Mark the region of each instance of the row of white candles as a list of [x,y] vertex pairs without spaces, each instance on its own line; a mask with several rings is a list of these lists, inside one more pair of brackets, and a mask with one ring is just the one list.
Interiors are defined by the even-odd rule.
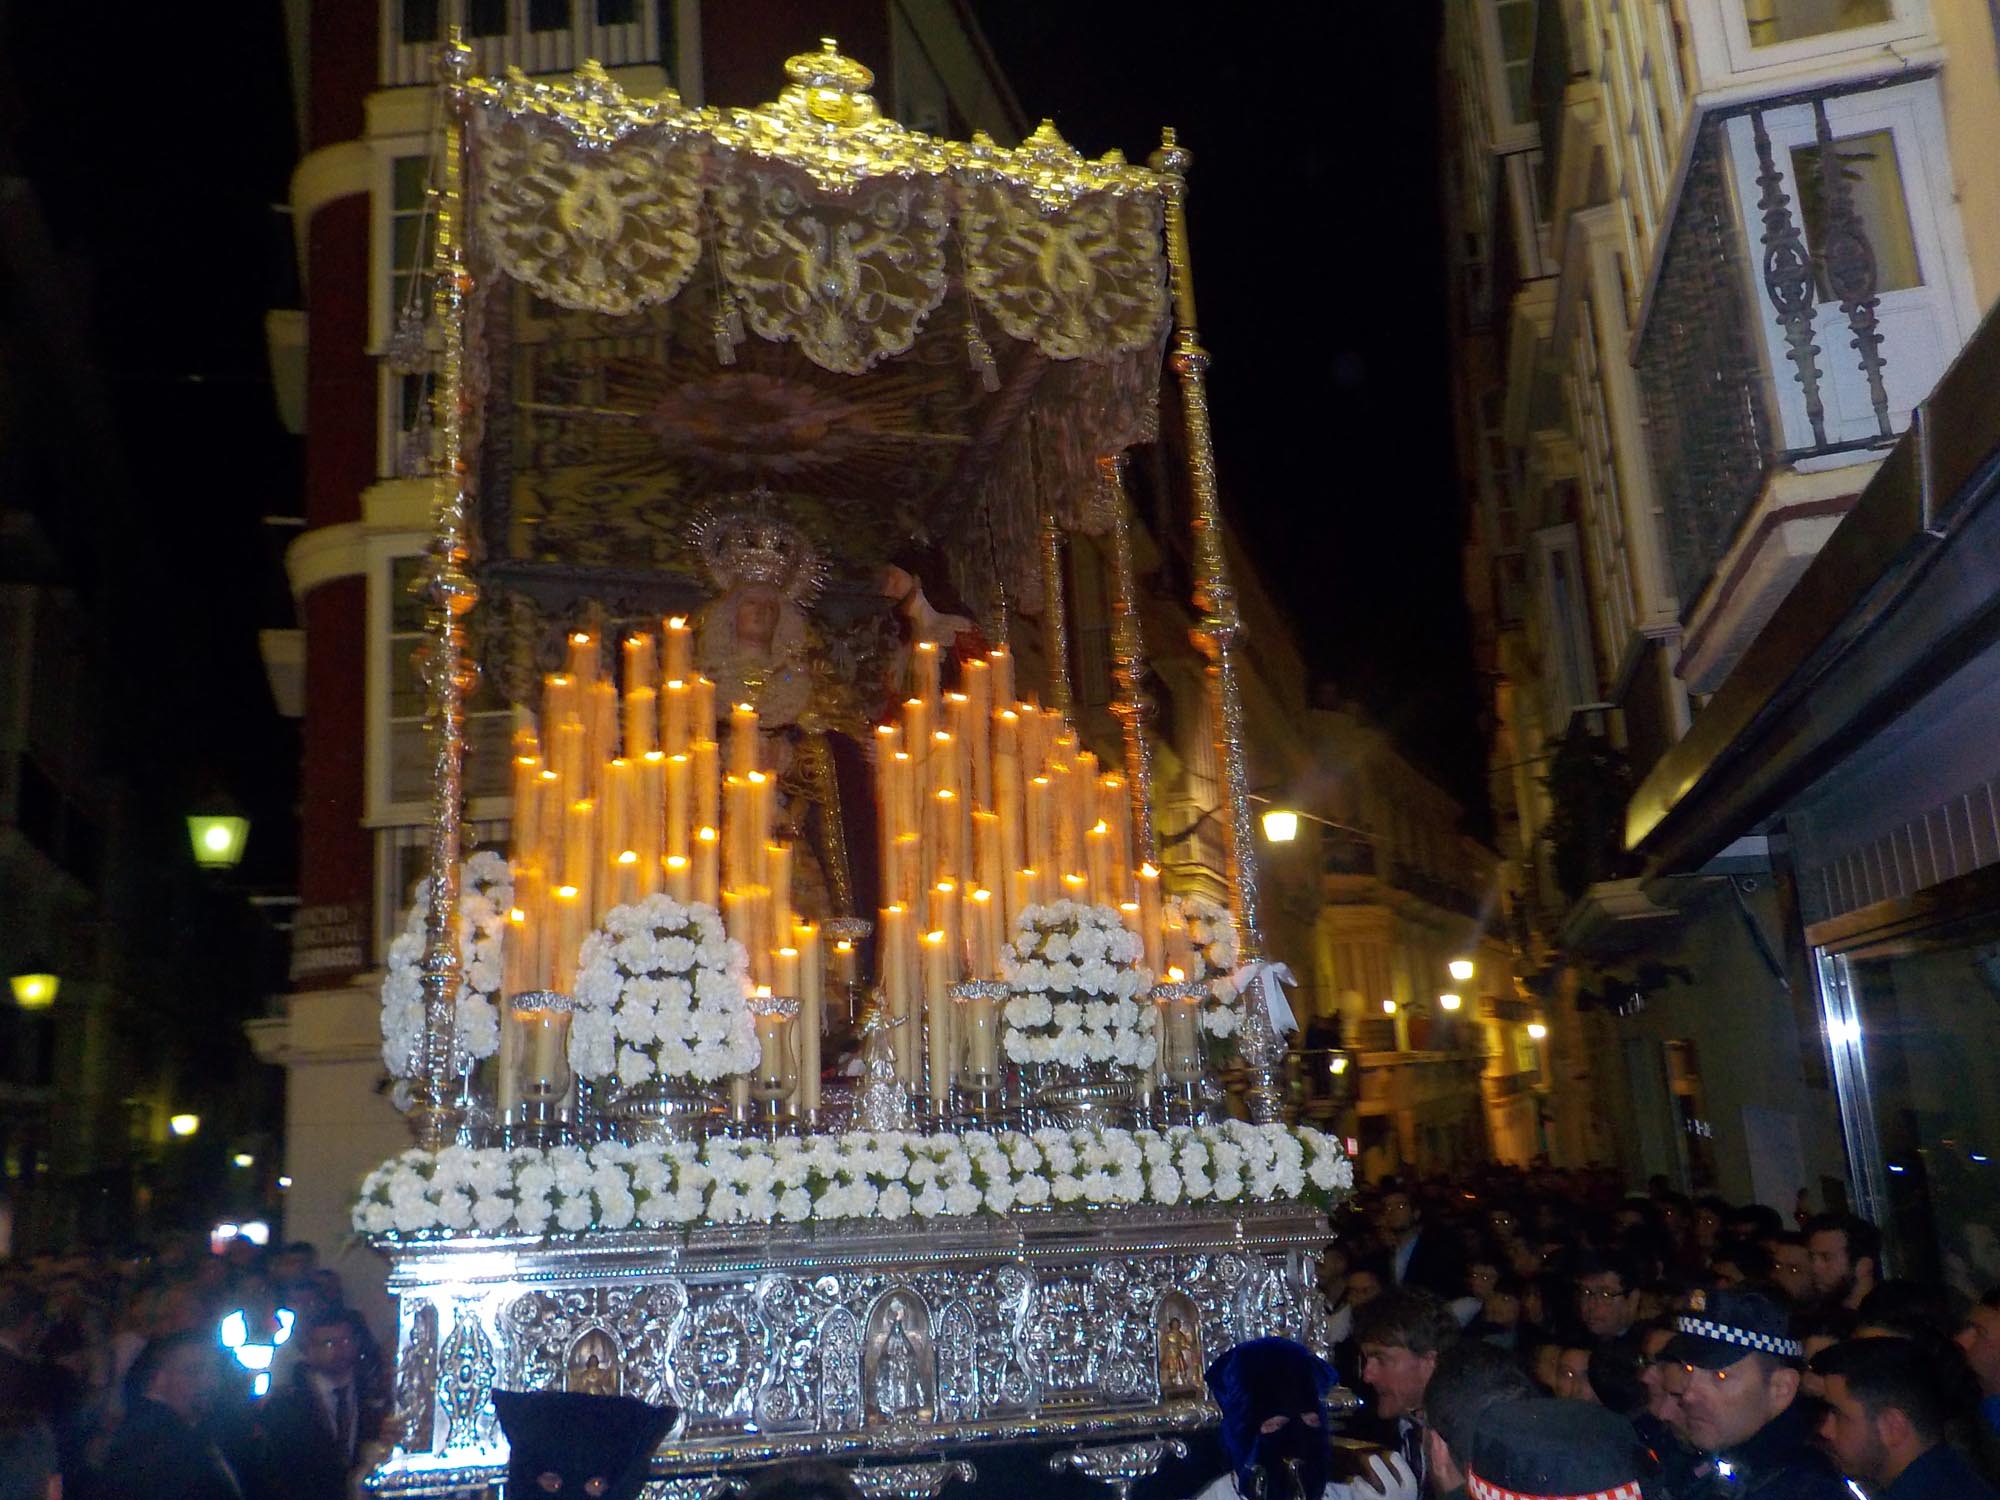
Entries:
[[997,1068],[995,1026],[956,1015],[950,991],[962,981],[1000,979],[1001,946],[1024,909],[1062,899],[1114,907],[1145,942],[1148,969],[1166,974],[1165,934],[1158,869],[1133,862],[1131,794],[1123,776],[1105,772],[1062,714],[1016,697],[1013,659],[1004,646],[963,662],[957,691],[942,691],[942,652],[932,642],[918,642],[912,651],[910,691],[896,722],[878,727],[875,750],[882,892],[876,967],[890,1014],[909,1023],[895,1032],[899,1076],[909,1085],[926,1078],[931,1108],[944,1112],[958,1071],[989,1077]]
[[[820,1072],[819,1043],[827,960],[818,923],[800,920],[791,900],[792,847],[773,838],[777,807],[775,770],[764,763],[758,712],[750,703],[729,706],[725,745],[718,737],[716,686],[692,667],[692,632],[685,617],[670,617],[658,637],[637,631],[622,642],[622,682],[606,674],[601,641],[588,630],[570,635],[565,670],[546,677],[538,728],[525,722],[516,732],[513,773],[515,902],[503,954],[505,992],[572,991],[580,945],[611,909],[662,892],[683,903],[700,902],[719,908],[726,932],[744,944],[759,993],[798,999],[798,1107],[817,1110]],[[831,955],[836,981],[853,980],[857,954],[843,939]]]

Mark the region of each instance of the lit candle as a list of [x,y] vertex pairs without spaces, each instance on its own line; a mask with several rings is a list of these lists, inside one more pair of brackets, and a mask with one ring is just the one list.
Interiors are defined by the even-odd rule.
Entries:
[[987,810],[993,807],[993,788],[991,754],[991,663],[985,658],[972,658],[964,666],[965,708],[961,721],[969,774],[966,792],[974,809]]
[[1039,903],[1039,873],[1034,867],[1017,869],[1013,875],[1013,911],[1017,920],[1020,912]]
[[963,1037],[964,1062],[968,1084],[988,1091],[999,1082],[998,1032],[994,997],[983,994],[958,1002],[954,1019]]
[[943,1114],[948,1104],[952,1079],[950,1040],[952,1035],[949,990],[953,980],[952,957],[945,932],[935,930],[925,934],[923,945],[923,975],[929,1070],[929,1096],[934,1113]]
[[824,966],[820,930],[816,924],[800,923],[793,928],[793,943],[799,954],[799,1017],[798,1024],[799,1084],[797,1103],[801,1115],[808,1118],[816,1114],[820,1103],[821,1054],[820,1049],[824,1007]]
[[561,867],[562,883],[583,891],[589,888],[595,855],[595,805],[590,799],[578,799],[569,803],[565,817]]
[[692,632],[685,616],[671,616],[663,621],[664,671],[666,679],[689,679],[692,675]]
[[936,642],[921,639],[913,647],[912,660],[913,696],[929,703],[935,702],[939,696],[941,669],[941,653]]
[[[601,922],[605,911],[631,900],[627,890],[636,890],[636,855],[632,849],[631,831],[635,773],[632,762],[618,757],[606,765],[605,794],[599,819],[600,880],[592,912],[594,922]],[[634,855],[630,862],[624,858],[628,853]]]
[[988,980],[998,978],[998,952],[1000,944],[1001,903],[989,888],[982,887],[971,892],[972,964],[970,978]]
[[929,750],[930,708],[924,699],[912,698],[904,702],[902,748],[918,758],[920,768],[927,762]]
[[587,772],[593,773],[616,754],[619,729],[619,701],[615,684],[606,679],[590,683],[586,699],[586,738],[585,761]]
[[987,658],[992,667],[991,700],[995,705],[1014,701],[1014,666],[1010,651],[1003,645],[990,650]]
[[1090,900],[1095,903],[1114,904],[1116,895],[1114,884],[1110,831],[1107,823],[1100,820],[1085,833],[1085,869]]
[[696,739],[711,739],[715,737],[718,720],[716,709],[716,686],[710,679],[697,676],[691,681],[690,732]]
[[1051,778],[1047,776],[1034,776],[1026,787],[1026,855],[1029,865],[1038,869],[1055,869],[1057,860],[1055,794]]
[[[792,931],[795,921],[791,905],[792,859],[793,851],[788,844],[772,843],[764,847],[766,883],[769,890],[770,930],[781,938]],[[797,987],[786,988],[781,982],[778,988],[779,995],[798,996]]]
[[597,681],[600,663],[597,643],[593,635],[587,631],[572,632],[568,639],[567,672],[579,688],[587,691]]
[[729,773],[734,776],[747,778],[759,768],[758,713],[753,704],[739,703],[733,707],[731,714]]
[[[659,703],[661,718],[660,748],[670,755],[685,752],[691,742],[690,721],[692,702],[692,689],[686,681],[676,679],[667,681],[661,694]],[[705,731],[699,738],[708,737]]]
[[685,905],[693,899],[693,881],[692,862],[688,856],[679,854],[669,854],[661,863],[665,895]]
[[971,816],[973,848],[970,867],[971,881],[976,886],[998,895],[1003,889],[1007,866],[1001,842],[1000,819],[994,812],[978,811]]
[[660,887],[662,854],[665,846],[664,827],[664,793],[666,757],[656,748],[645,753],[637,763],[636,821],[633,833],[633,845],[640,855],[638,893],[642,897],[654,894]]
[[907,964],[907,951],[911,929],[908,910],[897,902],[881,909],[879,931],[880,964],[884,999],[891,1019],[905,1021],[904,1025],[892,1028],[889,1034],[899,1080],[907,1086],[915,1080],[916,1049],[909,1036],[912,1008],[911,977]]
[[947,949],[957,961],[962,952],[962,931],[961,898],[957,883],[949,879],[937,881],[929,892],[929,928],[943,932]]
[[551,988],[563,993],[573,993],[578,952],[589,927],[587,906],[580,887],[566,882],[553,892],[552,901],[557,915],[556,936],[552,960]]
[[641,858],[636,850],[627,848],[617,855],[613,865],[613,895],[607,902],[607,909],[611,904],[626,905],[637,899]]
[[1108,775],[1102,779],[1099,803],[1100,811],[1109,828],[1112,859],[1113,894],[1105,899],[1123,901],[1130,897],[1132,889],[1131,867],[1132,843],[1131,802],[1124,783],[1117,775]]
[[692,825],[691,786],[692,773],[690,756],[676,753],[663,761],[664,801],[664,832],[662,848],[666,854],[688,855],[689,851]]
[[1145,963],[1150,973],[1159,974],[1164,967],[1162,902],[1158,869],[1150,864],[1142,864],[1137,873],[1139,917],[1141,935],[1145,945]]
[[719,767],[719,746],[714,740],[705,738],[693,743],[690,748],[690,775],[694,811],[693,820],[696,827],[720,828],[721,777]]
[[719,877],[719,834],[713,826],[704,825],[695,831],[692,859],[692,890],[695,901],[712,906],[718,905]]
[[579,709],[574,678],[564,673],[553,673],[545,678],[541,721],[544,726],[553,726],[578,715]]

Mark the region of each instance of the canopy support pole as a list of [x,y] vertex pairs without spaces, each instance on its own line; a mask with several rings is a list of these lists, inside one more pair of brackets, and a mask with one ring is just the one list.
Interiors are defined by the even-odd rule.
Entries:
[[425,1021],[410,1122],[419,1146],[434,1152],[452,1144],[465,1120],[453,1082],[455,1014],[462,977],[459,949],[459,879],[462,843],[464,704],[478,672],[470,657],[465,619],[479,594],[467,570],[470,559],[468,460],[465,451],[465,373],[467,312],[472,285],[466,254],[467,219],[464,199],[466,86],[473,56],[455,32],[440,53],[441,86],[445,94],[444,159],[434,221],[434,311],[442,342],[434,411],[444,450],[433,481],[433,543],[418,588],[428,607],[419,667],[428,690],[431,767],[430,877],[420,982]]
[[1198,340],[1185,206],[1186,172],[1193,159],[1169,129],[1149,163],[1165,180],[1165,229],[1176,321],[1170,362],[1179,382],[1184,413],[1196,559],[1194,602],[1201,616],[1191,635],[1206,658],[1224,784],[1227,838],[1227,880],[1245,979],[1239,1053],[1248,1074],[1247,1101],[1254,1123],[1280,1122],[1283,1103],[1281,1073],[1287,1046],[1271,1015],[1275,978],[1268,967],[1261,924],[1261,881],[1249,791],[1244,713],[1237,652],[1243,626],[1225,552],[1205,376],[1209,355]]
[[1129,797],[1138,863],[1157,866],[1158,856],[1152,810],[1152,748],[1146,732],[1147,705],[1143,694],[1144,648],[1136,585],[1130,508],[1124,486],[1125,455],[1100,457],[1098,467],[1112,516],[1113,601],[1111,642],[1118,697],[1112,708],[1122,726]]

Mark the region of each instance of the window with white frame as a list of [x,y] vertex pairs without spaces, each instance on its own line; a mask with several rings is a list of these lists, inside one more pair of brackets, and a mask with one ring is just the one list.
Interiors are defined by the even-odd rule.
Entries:
[[1586,593],[1575,524],[1565,524],[1535,531],[1532,550],[1537,576],[1537,603],[1545,697],[1558,730],[1573,712],[1600,702],[1590,640]]
[[1892,0],[1744,0],[1744,19],[1751,46],[1767,47],[1890,22],[1895,19]]
[[1510,119],[1514,123],[1525,123],[1531,118],[1533,66],[1537,0],[1493,0],[1499,36],[1502,81]]
[[[406,551],[377,557],[370,571],[371,661],[369,675],[369,820],[377,825],[421,822],[427,818],[431,788],[431,764],[425,722],[427,694],[415,656],[425,640],[425,603],[411,591],[425,564],[412,537]],[[508,795],[513,716],[510,708],[483,679],[466,701],[465,787],[472,806],[491,812]]]
[[1603,374],[1599,363],[1597,313],[1589,297],[1580,298],[1571,351],[1572,367],[1569,385],[1572,422],[1584,479],[1588,537],[1590,542],[1601,644],[1606,662],[1615,661],[1636,624],[1624,522],[1624,500],[1618,478]]
[[[1813,266],[1814,304],[1811,330],[1825,445],[1864,442],[1884,436],[1869,367],[1858,350],[1849,312],[1836,297],[1825,259],[1833,225],[1817,110],[1824,109],[1841,195],[1874,257],[1876,301],[1872,310],[1880,340],[1879,374],[1890,433],[1906,429],[1913,406],[1927,395],[1970,331],[1973,320],[1936,84],[1928,81],[1770,110],[1761,115],[1780,188]],[[1820,446],[1783,321],[1761,277],[1757,284],[1763,332],[1786,448],[1805,451]],[[1728,133],[1736,191],[1755,226],[1761,166],[1752,118],[1731,119]],[[1762,246],[1751,245],[1752,263],[1762,258]]]
[[405,309],[412,308],[421,284],[424,229],[431,161],[427,153],[395,156],[390,164],[387,300],[381,326],[385,334],[392,329]]
[[1924,0],[1720,0],[1731,68],[1740,71],[1759,70],[1846,53],[1878,48],[1925,36],[1929,26]]

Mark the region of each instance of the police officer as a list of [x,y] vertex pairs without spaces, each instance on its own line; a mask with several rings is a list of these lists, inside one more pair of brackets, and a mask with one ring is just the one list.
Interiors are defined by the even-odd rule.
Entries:
[[1849,1492],[1836,1468],[1814,1442],[1814,1417],[1800,1399],[1802,1347],[1790,1334],[1788,1313],[1778,1297],[1758,1289],[1729,1289],[1694,1294],[1661,1358],[1687,1366],[1688,1384],[1681,1403],[1690,1441],[1702,1455],[1690,1494],[1694,1500],[1849,1500]]

